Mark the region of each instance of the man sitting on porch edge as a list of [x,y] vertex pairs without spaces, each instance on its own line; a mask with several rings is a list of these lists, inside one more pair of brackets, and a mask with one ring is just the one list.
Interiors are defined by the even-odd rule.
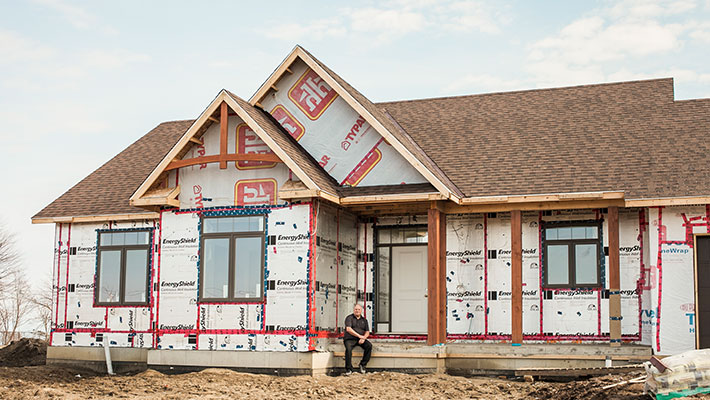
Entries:
[[364,351],[359,367],[359,373],[366,373],[366,366],[370,358],[372,349],[372,344],[366,339],[370,336],[370,331],[368,321],[363,315],[363,308],[360,304],[356,304],[353,309],[353,313],[347,316],[345,320],[345,326],[346,330],[344,334],[345,356],[345,361],[346,375],[351,375],[353,370],[352,363],[352,351],[355,346],[360,346]]

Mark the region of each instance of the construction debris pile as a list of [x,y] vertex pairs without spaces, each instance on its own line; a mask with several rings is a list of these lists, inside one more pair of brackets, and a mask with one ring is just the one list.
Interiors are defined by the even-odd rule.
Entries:
[[700,393],[710,393],[710,349],[705,349],[685,352],[680,354],[664,358],[660,360],[655,357],[645,364],[647,375],[645,386],[647,390],[654,394],[657,400],[662,400],[688,396]]

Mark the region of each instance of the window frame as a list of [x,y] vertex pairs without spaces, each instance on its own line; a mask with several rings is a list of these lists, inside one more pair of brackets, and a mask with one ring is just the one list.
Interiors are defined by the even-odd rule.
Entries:
[[[266,214],[248,214],[246,215],[222,215],[218,216],[206,215],[201,216],[200,239],[199,272],[198,303],[263,303],[265,298],[264,275],[265,275],[266,229]],[[261,243],[260,282],[261,286],[260,295],[257,297],[234,297],[236,268],[236,257],[235,240],[238,238],[254,238],[259,237]],[[228,292],[229,296],[222,298],[208,298],[204,297],[204,271],[205,265],[204,260],[205,240],[210,239],[218,239],[225,238],[229,239]],[[262,230],[256,231],[224,232],[204,233],[205,220],[209,219],[228,218],[241,218],[253,217],[262,217]]]
[[[134,229],[107,229],[97,230],[97,236],[96,269],[94,289],[94,306],[115,307],[135,307],[150,306],[151,298],[152,257],[153,235],[153,228],[138,228]],[[128,250],[146,250],[147,254],[146,261],[146,300],[143,302],[125,302],[126,273],[126,256]],[[99,297],[101,277],[101,251],[115,251],[120,249],[121,259],[119,273],[119,299],[115,302],[100,302]],[[148,240],[148,244],[122,245],[101,245],[101,234],[112,233],[123,233],[138,232],[147,232]]]
[[[541,225],[542,233],[543,275],[543,289],[580,289],[603,288],[605,283],[603,272],[604,265],[603,240],[603,220],[595,220],[591,221],[565,221],[545,222]],[[596,245],[596,270],[597,284],[578,284],[576,280],[576,246],[582,244],[591,244]],[[548,284],[549,277],[548,266],[549,258],[548,245],[568,245],[568,279],[567,283],[557,284]],[[593,227],[597,229],[597,239],[547,239],[547,229],[561,228],[559,227]]]

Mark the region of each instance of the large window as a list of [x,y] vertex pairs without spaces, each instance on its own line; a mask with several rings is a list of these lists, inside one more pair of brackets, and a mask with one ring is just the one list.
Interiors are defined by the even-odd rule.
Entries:
[[204,217],[202,224],[202,240],[200,270],[200,301],[238,302],[261,301],[263,297],[264,267],[264,216],[219,217]]
[[97,283],[95,291],[95,301],[97,305],[147,305],[149,300],[148,294],[149,290],[150,230],[99,232]]
[[568,223],[552,224],[545,226],[543,239],[544,247],[544,282],[546,287],[553,288],[588,288],[601,286],[601,258],[602,254],[601,233],[601,225],[597,221],[587,223]]

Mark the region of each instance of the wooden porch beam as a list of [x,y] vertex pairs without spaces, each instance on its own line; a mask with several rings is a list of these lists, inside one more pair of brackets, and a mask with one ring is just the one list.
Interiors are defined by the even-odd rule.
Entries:
[[451,202],[445,203],[446,214],[471,213],[504,212],[515,210],[527,211],[581,209],[605,208],[613,206],[624,206],[624,199],[610,199],[608,200],[592,200],[570,201],[560,201],[521,203],[510,204],[508,203],[496,204],[458,205]]
[[189,140],[194,143],[198,145],[203,145],[204,143],[203,141],[195,137],[191,137]]
[[446,339],[446,231],[446,216],[436,206],[435,202],[432,202],[432,207],[428,211],[428,270],[427,279],[428,305],[428,317],[427,326],[428,334],[427,341],[428,345],[434,345],[440,343],[445,343]]
[[213,155],[172,161],[165,169],[165,171],[193,165],[212,163],[218,162],[225,164],[230,161],[256,161],[278,163],[282,162],[276,155],[272,154],[252,153],[246,154],[235,154]]
[[609,320],[610,346],[621,346],[621,314],[620,291],[620,267],[619,244],[619,220],[618,207],[614,206],[608,208],[608,225],[609,263]]
[[[228,107],[226,102],[222,102],[220,106],[220,156],[228,154]],[[220,169],[227,169],[227,161],[219,159],[219,163]]]
[[511,267],[511,311],[512,343],[522,344],[522,329],[523,325],[522,312],[522,219],[520,210],[513,210],[511,213],[511,248],[512,252]]

